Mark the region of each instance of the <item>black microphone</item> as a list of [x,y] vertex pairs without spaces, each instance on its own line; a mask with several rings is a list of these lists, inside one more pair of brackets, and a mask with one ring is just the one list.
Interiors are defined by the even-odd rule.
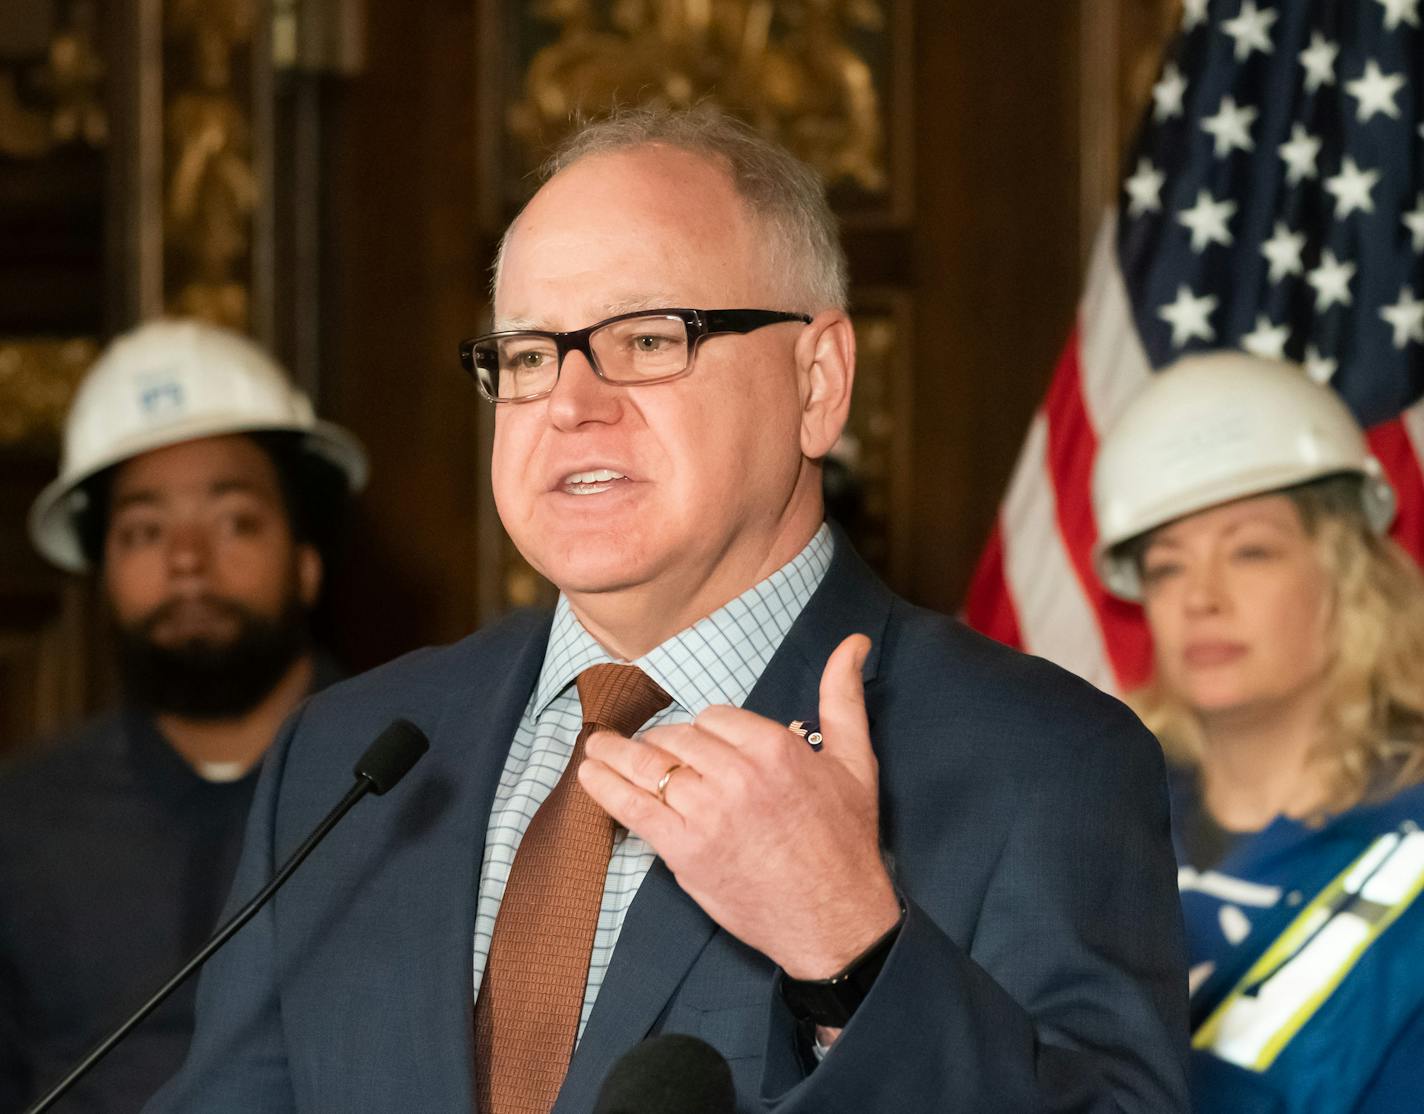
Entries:
[[429,748],[428,739],[418,726],[402,718],[389,724],[363,754],[353,769],[356,783],[278,870],[271,881],[210,938],[197,952],[134,1013],[90,1051],[66,1076],[26,1110],[24,1114],[43,1114],[198,969],[260,910],[344,815],[367,793],[383,794],[393,787]]
[[593,1114],[735,1114],[736,1097],[730,1067],[725,1059],[709,1044],[691,1035],[671,1033],[650,1038],[637,1045],[616,1062],[602,1084]]

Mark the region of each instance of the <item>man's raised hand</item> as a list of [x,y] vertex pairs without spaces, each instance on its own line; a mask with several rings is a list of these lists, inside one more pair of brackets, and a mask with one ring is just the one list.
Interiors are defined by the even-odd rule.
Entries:
[[[772,959],[795,979],[818,979],[837,974],[896,923],[900,907],[879,851],[878,768],[869,733],[861,671],[870,643],[865,635],[851,635],[830,656],[821,677],[819,719],[823,742],[819,753],[786,726],[741,709],[724,706],[709,707],[691,724],[654,728],[635,741],[605,731],[591,735],[579,777],[586,790],[614,818],[647,841],[667,864],[684,890],[722,927]],[[657,786],[670,769],[661,800]]]

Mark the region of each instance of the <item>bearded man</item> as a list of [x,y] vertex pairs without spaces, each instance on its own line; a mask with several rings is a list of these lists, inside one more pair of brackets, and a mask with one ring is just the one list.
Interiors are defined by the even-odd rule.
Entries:
[[[114,342],[86,378],[67,417],[61,475],[40,494],[31,516],[31,535],[41,554],[62,568],[98,577],[115,632],[123,702],[0,777],[0,1110],[20,1109],[132,1009],[210,934],[231,883],[260,760],[290,711],[335,672],[313,649],[309,619],[322,585],[324,559],[349,496],[365,482],[365,457],[349,433],[315,419],[309,404],[272,360],[245,338],[195,322],[153,321]],[[192,986],[174,996],[56,1109],[131,1112],[180,1064],[192,1031]]]

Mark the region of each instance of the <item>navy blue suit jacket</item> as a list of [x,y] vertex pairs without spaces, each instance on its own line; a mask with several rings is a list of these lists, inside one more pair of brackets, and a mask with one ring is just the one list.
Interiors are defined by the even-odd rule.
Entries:
[[[1163,766],[1156,743],[1124,707],[1048,663],[1007,650],[892,595],[839,537],[832,567],[744,706],[779,722],[816,719],[820,673],[831,650],[850,632],[869,634],[874,647],[864,667],[868,711],[880,765],[883,844],[909,913],[878,981],[824,1061],[814,1066],[773,986],[774,965],[713,924],[658,861],[635,898],[554,1114],[587,1114],[610,1065],[646,1035],[677,1030],[705,1038],[731,1062],[742,1113],[886,1114],[1011,1111],[1186,1111],[1187,991]],[[487,818],[508,747],[540,671],[550,619],[523,614],[446,648],[421,651],[313,697],[286,727],[267,760],[254,805],[233,900],[253,893],[347,787],[354,758],[393,717],[406,716],[428,732],[432,751],[388,797],[363,801],[261,915],[210,964],[201,980],[197,1036],[184,1069],[148,1108],[152,1113],[255,1114],[472,1111],[472,934]]]

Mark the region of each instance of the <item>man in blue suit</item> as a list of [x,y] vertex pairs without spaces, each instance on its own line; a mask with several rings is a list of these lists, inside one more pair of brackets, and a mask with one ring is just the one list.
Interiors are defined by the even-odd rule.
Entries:
[[1162,764],[1154,742],[1120,705],[1046,663],[1012,653],[893,596],[822,519],[820,465],[846,423],[855,366],[842,256],[819,182],[785,153],[711,111],[629,113],[583,131],[554,162],[552,176],[509,228],[495,273],[495,332],[466,342],[461,353],[497,412],[492,477],[500,517],[524,556],[562,591],[554,615],[518,615],[450,647],[419,652],[310,700],[274,747],[257,794],[235,896],[252,893],[339,794],[356,753],[394,716],[409,717],[429,734],[432,752],[386,800],[358,808],[281,894],[206,971],[188,1065],[150,1107],[155,1112],[461,1111],[587,1113],[611,1064],[647,1035],[683,1031],[706,1039],[731,1063],[741,1113],[885,1114],[928,1111],[1185,1111],[1186,990]]

